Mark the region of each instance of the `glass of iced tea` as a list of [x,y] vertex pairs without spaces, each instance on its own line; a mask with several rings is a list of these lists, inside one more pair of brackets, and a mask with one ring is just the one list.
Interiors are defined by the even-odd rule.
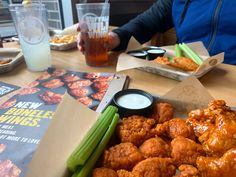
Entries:
[[96,67],[99,66],[106,66],[108,63],[108,57],[107,50],[105,47],[105,43],[107,43],[108,39],[109,16],[110,3],[81,3],[76,5],[79,21],[81,36],[84,42],[85,48],[85,57],[87,65]]

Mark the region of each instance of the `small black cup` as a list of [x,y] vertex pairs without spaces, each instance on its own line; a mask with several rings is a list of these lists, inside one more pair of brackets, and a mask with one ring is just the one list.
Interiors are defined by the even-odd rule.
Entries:
[[134,51],[130,51],[126,53],[128,54],[135,57],[143,59],[146,59],[148,54],[145,50],[132,50]]
[[155,48],[149,48],[147,51],[148,55],[147,56],[148,60],[153,60],[157,58],[158,57],[163,57],[166,52],[167,51],[161,48],[157,47]]
[[140,115],[145,116],[149,115],[153,108],[154,103],[154,99],[152,95],[142,90],[136,89],[128,89],[117,92],[112,99],[112,105],[118,107],[118,112],[121,118],[126,117],[133,115]]

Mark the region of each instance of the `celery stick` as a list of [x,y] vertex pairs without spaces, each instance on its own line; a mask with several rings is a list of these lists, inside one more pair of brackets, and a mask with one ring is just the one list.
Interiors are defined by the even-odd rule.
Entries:
[[197,64],[201,65],[203,62],[201,58],[190,48],[184,43],[181,44],[190,51],[192,57],[196,60],[197,60],[198,63]]
[[76,177],[83,168],[83,166],[79,166],[76,170],[72,175],[71,177]]
[[84,166],[75,173],[72,177],[85,177],[89,176],[89,174],[93,168],[99,158],[109,141],[114,132],[114,131],[119,120],[119,115],[116,113],[110,125],[102,139],[92,154],[86,162]]
[[95,133],[91,140],[89,139],[84,145],[78,153],[77,151],[77,154],[79,157],[78,161],[79,165],[83,165],[88,158],[91,154],[93,152],[93,148],[96,147],[99,142],[102,138],[105,133],[107,128],[110,124],[112,120],[112,118],[116,111],[112,109],[106,114],[111,115],[113,116],[107,117],[106,118],[105,120],[104,120],[99,128],[98,132]]
[[77,165],[77,156],[75,155],[86,141],[92,137],[97,128],[98,127],[99,127],[102,122],[101,120],[103,119],[98,119],[94,125],[93,125],[85,136],[77,147],[72,153],[68,159],[67,160],[67,168],[68,166],[69,170],[74,171],[75,165],[76,163]]
[[113,106],[108,106],[106,110],[101,114],[99,118],[94,125],[89,131],[78,146],[72,153],[68,159],[67,162],[67,166],[72,172],[75,171],[77,166],[79,165],[83,165],[92,153],[94,149],[102,138],[107,128],[110,124],[114,115],[117,111],[117,108]]
[[175,51],[176,57],[181,57],[182,56],[182,52],[178,44],[175,44]]
[[70,163],[72,163],[77,160],[77,157],[75,155],[77,151],[79,151],[84,143],[86,143],[87,140],[91,138],[98,127],[100,127],[101,123],[102,125],[103,119],[100,119],[100,117],[90,129],[85,136],[81,141],[80,143],[70,156],[67,161],[68,168],[70,165]]
[[88,158],[91,154],[93,150],[101,139],[105,132],[111,121],[111,119],[117,110],[111,107],[108,107],[99,119],[102,121],[91,136],[91,138],[89,138],[82,144],[81,144],[80,148],[77,149],[75,153],[73,153],[76,163],[71,165],[74,166],[73,169],[78,165],[83,165]]
[[187,56],[188,57],[193,60],[196,64],[201,65],[203,62],[199,56],[186,45],[187,44],[181,43],[183,44],[179,44],[179,47],[182,48],[180,49],[184,51]]
[[179,44],[180,49],[185,53],[185,55],[196,63],[198,62],[192,57],[190,52],[188,48],[185,47],[181,44]]
[[70,156],[67,161],[67,167],[68,167],[70,171],[75,171],[76,166],[79,165],[77,161],[78,161],[79,157],[78,158],[77,152],[81,150],[81,147],[82,149],[84,145],[90,138],[91,140],[94,134],[94,132],[98,131],[98,129],[101,125],[104,120],[99,118],[89,131],[85,136],[77,147],[72,153]]
[[[68,158],[70,159],[68,165],[69,169],[73,171],[75,170],[76,166],[81,165],[83,165],[88,158],[91,154],[94,149],[101,139],[105,132],[111,121],[112,116],[114,115],[116,111],[115,109],[110,109],[113,107],[109,107],[102,115],[104,116],[99,118],[102,121],[97,128],[96,127],[94,131],[92,134],[83,144],[81,143],[80,142],[79,148],[77,148],[75,152],[72,154],[72,158]],[[106,116],[106,115],[110,115],[111,116]],[[104,115],[105,112],[105,117]]]

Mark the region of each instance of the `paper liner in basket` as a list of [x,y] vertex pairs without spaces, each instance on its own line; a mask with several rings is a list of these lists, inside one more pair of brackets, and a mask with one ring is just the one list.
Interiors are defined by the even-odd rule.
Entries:
[[99,116],[99,114],[93,111],[77,101],[67,94],[65,94],[62,101],[58,107],[49,126],[49,127],[41,141],[37,151],[36,151],[32,160],[29,167],[26,177],[70,177],[69,173],[66,167],[66,163],[67,159],[76,147],[92,126],[96,121]]
[[[188,43],[187,45],[203,59],[203,64],[199,66],[199,68],[194,72],[183,71],[179,69],[172,67],[164,65],[159,64],[153,61],[143,60],[129,55],[125,53],[123,53],[119,56],[117,64],[117,69],[116,67],[117,72],[130,69],[136,68],[147,71],[148,72],[154,73],[167,77],[177,80],[182,80],[187,77],[192,75],[198,78],[202,76],[212,69],[214,67],[219,64],[223,62],[224,57],[224,53],[220,53],[216,55],[210,57],[207,51],[202,42],[195,42],[193,43]],[[175,50],[173,45],[171,46],[163,46],[162,48],[166,50],[166,55],[169,56],[175,56]],[[140,50],[144,47],[139,47]]]
[[[68,95],[65,95],[56,112],[47,131],[42,139],[40,144],[37,150],[34,155],[28,170],[26,177],[69,177],[68,171],[66,165],[66,161],[69,156],[73,151],[89,129],[95,122],[99,115],[95,112],[89,109],[76,101]],[[213,99],[210,95],[201,84],[195,77],[190,77],[179,84],[174,88],[170,90],[167,94],[160,98],[161,99],[166,100],[172,104],[175,108],[176,115],[183,117],[186,116],[187,111],[207,105],[209,101]],[[158,94],[157,92],[152,94]]]
[[160,98],[160,101],[164,101],[170,103],[175,109],[175,117],[186,117],[187,115],[186,113],[190,112],[192,110],[204,108],[206,108],[209,102],[214,99],[209,93],[203,86],[198,79],[197,79],[193,76],[191,76],[187,78],[182,82],[181,82],[175,87],[169,91],[164,95]]

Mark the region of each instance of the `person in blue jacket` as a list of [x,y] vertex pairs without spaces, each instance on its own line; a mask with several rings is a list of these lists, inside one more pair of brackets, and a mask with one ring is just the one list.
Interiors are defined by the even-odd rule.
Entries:
[[[236,0],[157,0],[150,8],[126,24],[116,29],[109,33],[109,41],[106,47],[110,50],[125,50],[132,35],[139,43],[144,43],[150,40],[155,33],[160,32],[164,32],[173,27],[175,28],[177,37],[177,43],[185,42],[185,43],[197,41],[202,41],[204,45],[207,49],[210,55],[214,55],[221,52],[225,52],[224,63],[236,65]],[[82,52],[84,49],[83,43],[82,39],[79,43],[79,48]]]

